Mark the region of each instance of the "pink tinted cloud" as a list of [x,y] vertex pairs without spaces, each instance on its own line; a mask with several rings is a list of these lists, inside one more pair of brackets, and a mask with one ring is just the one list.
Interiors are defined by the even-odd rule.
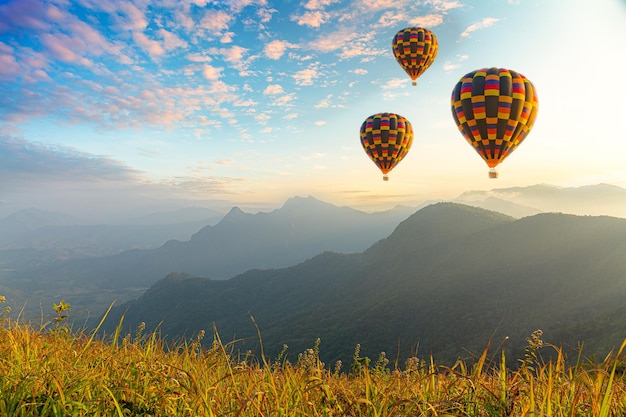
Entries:
[[218,80],[223,69],[221,68],[217,68],[207,64],[207,65],[204,66],[203,70],[203,74],[206,79],[209,80],[213,81]]
[[265,45],[264,50],[265,56],[271,59],[276,60],[281,58],[287,49],[296,47],[294,45],[286,41],[278,40],[274,40]]
[[200,27],[201,27],[207,30],[211,33],[217,35],[229,28],[229,25],[233,17],[232,15],[224,11],[218,10],[210,10],[205,13],[204,17],[200,20]]
[[317,10],[313,11],[307,12],[300,16],[297,16],[293,18],[299,25],[303,25],[311,27],[319,27],[328,20],[329,14],[322,11]]
[[135,31],[132,35],[133,39],[137,45],[145,51],[152,57],[156,57],[164,54],[165,50],[159,42],[151,39],[145,34],[143,32]]
[[123,14],[120,18],[122,29],[127,30],[143,30],[148,26],[148,22],[146,18],[144,13],[140,10],[133,4],[129,2],[119,2],[119,11]]
[[76,53],[76,51],[85,51],[85,44],[80,38],[72,38],[66,35],[57,33],[58,34],[42,34],[41,37],[42,44],[44,44],[53,56],[58,59],[66,62],[73,63],[88,67],[92,67],[93,65],[92,61]]
[[0,6],[0,32],[18,31],[22,29],[32,29],[41,31],[47,29],[49,25],[46,19],[47,5],[39,0],[14,0]]
[[21,71],[20,72],[20,67],[15,58],[13,48],[1,42],[0,43],[0,79],[8,79],[17,77]]
[[304,5],[305,8],[311,10],[321,9],[334,3],[338,2],[338,0],[308,0]]
[[183,40],[175,34],[171,32],[164,29],[160,29],[157,33],[163,40],[163,44],[166,50],[171,50],[177,48],[184,48],[188,46],[187,42]]

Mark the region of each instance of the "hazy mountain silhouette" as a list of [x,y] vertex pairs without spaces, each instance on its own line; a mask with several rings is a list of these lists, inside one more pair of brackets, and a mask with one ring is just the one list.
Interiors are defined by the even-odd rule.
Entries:
[[[535,214],[539,212],[558,212],[581,215],[609,215],[619,217],[626,217],[626,189],[614,185],[600,184],[577,187],[560,187],[542,184],[532,186],[503,188],[486,191],[469,191],[462,194],[453,201],[499,211],[517,217],[522,217]],[[508,206],[502,204],[503,200],[514,205]]]
[[215,225],[202,228],[187,241],[170,240],[157,249],[145,250],[129,250],[117,255],[90,259],[71,260],[48,268],[32,268],[19,271],[20,276],[32,281],[39,279],[51,282],[67,281],[79,286],[95,284],[103,288],[147,287],[170,272],[183,272],[215,278],[228,278],[252,268],[272,268],[293,265],[324,251],[349,252],[362,251],[374,242],[388,235],[405,218],[416,208],[400,207],[380,213],[368,213],[345,207],[338,207],[312,198],[295,197],[286,201],[282,208],[273,211],[248,214],[235,207]]
[[265,353],[276,356],[286,343],[294,361],[298,353],[314,345],[316,338],[321,338],[321,358],[331,364],[337,359],[349,363],[356,343],[362,344],[362,353],[375,359],[382,350],[392,359],[433,354],[436,360],[450,362],[471,352],[480,353],[491,339],[495,347],[506,337],[505,347],[511,355],[522,357],[526,337],[536,329],[543,329],[546,342],[574,345],[584,339],[587,353],[605,352],[625,338],[626,318],[623,314],[626,297],[626,225],[625,219],[557,214],[541,214],[517,220],[499,213],[453,203],[440,203],[421,209],[401,223],[390,236],[379,241],[363,252],[352,254],[324,253],[297,265],[282,269],[250,271],[227,280],[219,281],[175,273],[155,284],[140,299],[115,308],[105,324],[109,331],[115,328],[123,311],[127,330],[141,322],[168,338],[191,337],[202,329],[211,330],[214,322],[223,340],[248,339],[240,344],[244,349],[253,348],[257,342],[256,331],[249,317],[250,312],[260,326]]
[[158,248],[171,239],[187,240],[202,227],[217,222],[217,212],[207,209],[186,209],[147,215],[131,220],[132,224],[105,224],[95,225],[85,224],[84,220],[62,213],[53,212],[31,208],[19,211],[0,220],[0,280],[8,271],[38,268],[43,274],[54,265],[72,259],[81,259],[115,255],[127,250],[138,248]]
[[21,210],[1,219],[0,217],[0,248],[10,243],[17,238],[25,234],[36,230],[46,226],[66,226],[70,225],[81,224],[80,220],[70,215],[62,213],[54,212],[33,208]]
[[223,216],[223,212],[208,208],[200,207],[187,207],[174,210],[151,213],[132,218],[123,223],[133,225],[156,225],[177,224],[193,222],[202,222],[204,225],[217,223]]
[[93,225],[70,215],[31,208],[19,211],[0,220],[0,250],[13,249],[35,249],[41,251],[51,250],[64,251],[66,257],[101,256],[115,254],[127,249],[158,247],[172,239],[187,239],[201,227],[216,223],[221,217],[216,211],[208,209],[183,209],[170,212],[155,213],[128,220],[126,224],[103,224]]

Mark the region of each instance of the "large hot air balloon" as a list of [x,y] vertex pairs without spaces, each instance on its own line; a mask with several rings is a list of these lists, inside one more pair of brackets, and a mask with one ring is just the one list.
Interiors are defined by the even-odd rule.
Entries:
[[460,131],[468,142],[486,162],[490,169],[489,178],[497,178],[495,167],[503,161],[526,138],[534,123],[538,109],[538,100],[534,86],[525,76],[512,70],[492,67],[477,70],[464,75],[452,90],[451,101],[452,115]]
[[404,117],[400,115],[392,113],[377,113],[367,118],[360,127],[360,138],[362,146],[372,161],[376,164],[383,174],[383,180],[388,181],[388,174],[405,156],[411,147],[413,139],[413,131],[410,122]]
[[392,49],[396,60],[412,79],[412,86],[417,84],[416,79],[433,63],[438,51],[438,42],[436,37],[430,30],[419,27],[410,27],[399,31],[394,37],[392,43]]

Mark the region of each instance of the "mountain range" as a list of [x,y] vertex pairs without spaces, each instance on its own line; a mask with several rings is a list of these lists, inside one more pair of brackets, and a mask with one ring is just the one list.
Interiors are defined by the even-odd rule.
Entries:
[[12,251],[12,253],[34,253],[33,260],[40,263],[36,256],[43,258],[58,254],[56,260],[114,255],[132,248],[157,248],[172,239],[186,240],[200,228],[210,224],[214,224],[224,215],[213,210],[204,208],[188,208],[165,213],[154,213],[130,219],[125,222],[117,224],[88,224],[83,220],[67,214],[32,208],[27,208],[0,219],[0,256],[3,251]]
[[[123,223],[110,225],[90,225],[68,215],[36,209],[25,210],[0,220],[0,293],[13,303],[14,311],[22,311],[24,317],[41,320],[45,307],[64,298],[72,304],[72,317],[81,322],[98,315],[114,301],[123,302],[140,297],[147,288],[171,272],[185,275],[224,280],[240,274],[259,274],[296,265],[321,253],[325,256],[359,256],[378,240],[386,238],[398,224],[421,207],[397,207],[386,212],[368,213],[319,201],[312,197],[295,197],[286,201],[283,207],[270,212],[246,213],[235,207],[222,218],[217,212],[202,208],[191,208],[136,217]],[[550,208],[567,213],[601,212],[599,208],[606,206],[607,212],[616,212],[619,205],[626,207],[626,189],[601,184],[595,186],[564,188],[543,185],[464,193],[455,200],[471,205],[509,214],[512,220],[535,215]],[[606,317],[618,317],[606,321],[619,320],[620,314],[613,312]]]
[[216,225],[203,227],[187,241],[170,240],[157,249],[128,250],[116,255],[86,259],[76,259],[42,268],[24,268],[18,272],[24,281],[45,276],[41,281],[58,282],[65,280],[79,284],[94,285],[104,289],[116,289],[134,287],[147,287],[169,272],[182,272],[219,279],[225,279],[253,268],[269,268],[289,266],[327,250],[342,252],[358,252],[387,235],[415,209],[401,206],[385,212],[368,213],[345,207],[337,207],[310,197],[295,197],[286,201],[283,207],[272,212],[246,213],[234,206]]
[[518,218],[536,214],[540,212],[558,212],[581,215],[607,215],[626,218],[626,189],[618,186],[607,184],[599,184],[576,187],[561,187],[544,184],[539,184],[531,186],[521,187],[498,188],[487,191],[466,191],[452,201],[502,212]]
[[420,209],[399,224],[389,236],[356,253],[324,252],[298,264],[284,268],[251,270],[224,281],[178,273],[171,274],[155,284],[136,300],[113,308],[103,328],[111,334],[124,315],[124,331],[131,331],[141,322],[167,339],[192,337],[203,329],[209,331],[215,326],[223,342],[235,341],[240,348],[257,350],[259,341],[251,315],[260,328],[265,354],[275,356],[287,345],[291,361],[321,338],[320,352],[323,361],[350,363],[355,346],[361,344],[361,355],[375,359],[383,350],[391,360],[403,361],[410,356],[427,357],[432,354],[436,361],[452,364],[457,358],[480,354],[490,341],[495,350],[501,345],[514,357],[523,358],[525,339],[535,330],[542,328],[546,342],[572,347],[584,340],[584,354],[604,355],[626,337],[626,219],[603,216],[580,216],[551,213],[517,219],[495,212],[456,203],[437,203]]
[[226,279],[250,269],[283,267],[295,264],[328,250],[345,253],[362,251],[374,242],[386,236],[416,209],[400,206],[384,212],[368,213],[346,207],[338,207],[311,197],[295,197],[286,201],[282,207],[270,212],[246,213],[234,206],[218,223],[199,228],[188,240],[170,240],[155,249],[135,249],[108,256],[60,259],[57,252],[53,253],[27,248],[0,251],[0,293],[15,301],[15,308],[21,310],[26,302],[26,316],[35,318],[41,315],[41,305],[49,305],[64,298],[73,304],[73,316],[79,320],[99,314],[114,300],[127,300],[135,297],[170,272],[183,272],[219,279]]

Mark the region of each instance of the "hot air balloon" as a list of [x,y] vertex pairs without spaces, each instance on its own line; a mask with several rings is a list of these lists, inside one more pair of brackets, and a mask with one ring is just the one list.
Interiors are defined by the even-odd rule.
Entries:
[[377,113],[367,118],[360,127],[360,138],[363,148],[370,158],[383,173],[383,180],[388,181],[388,174],[405,156],[408,152],[412,144],[413,138],[413,131],[410,122],[404,117],[400,115],[392,113]]
[[480,69],[466,74],[461,78],[452,91],[451,100],[452,115],[460,131],[467,141],[479,154],[490,168],[489,178],[497,178],[495,167],[520,145],[532,128],[538,112],[538,98],[533,84],[523,75],[513,70],[492,67]]
[[394,37],[392,43],[392,49],[396,60],[399,64],[407,73],[411,77],[413,87],[417,84],[416,80],[422,73],[428,69],[433,62],[438,52],[438,42],[436,37],[430,30],[419,27],[410,27],[399,31]]

